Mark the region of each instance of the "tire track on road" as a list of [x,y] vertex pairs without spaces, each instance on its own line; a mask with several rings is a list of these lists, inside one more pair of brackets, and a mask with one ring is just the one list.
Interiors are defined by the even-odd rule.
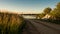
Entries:
[[45,26],[46,27],[50,28],[59,33],[60,33],[60,30],[50,26],[45,24],[40,21],[32,20],[35,22],[39,24],[41,24]]
[[40,34],[40,33],[37,29],[29,20],[25,20],[26,25],[24,29],[28,32],[26,33],[33,34]]

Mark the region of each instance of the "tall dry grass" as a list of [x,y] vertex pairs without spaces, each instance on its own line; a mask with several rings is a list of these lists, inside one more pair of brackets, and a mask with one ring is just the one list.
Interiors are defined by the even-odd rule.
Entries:
[[0,12],[0,34],[17,34],[19,30],[19,28],[23,22],[23,18],[18,14],[8,13]]

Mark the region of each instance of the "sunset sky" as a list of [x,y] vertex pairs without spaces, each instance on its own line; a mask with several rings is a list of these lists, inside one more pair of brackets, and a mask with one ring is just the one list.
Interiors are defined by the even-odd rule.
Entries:
[[12,12],[15,12],[22,13],[20,12],[25,13],[41,13],[42,12],[44,8],[49,7],[54,8],[59,1],[60,3],[60,0],[0,0],[0,10],[8,10]]

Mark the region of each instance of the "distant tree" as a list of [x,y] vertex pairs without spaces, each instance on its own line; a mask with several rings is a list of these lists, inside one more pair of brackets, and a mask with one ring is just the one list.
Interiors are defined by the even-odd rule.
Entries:
[[39,16],[38,14],[36,18],[39,18],[40,19],[46,15],[44,13],[40,13]]
[[39,17],[41,18],[45,16],[44,12],[43,14],[42,12]]
[[49,8],[45,8],[44,11],[45,14],[51,13],[50,12],[52,9],[48,7]]

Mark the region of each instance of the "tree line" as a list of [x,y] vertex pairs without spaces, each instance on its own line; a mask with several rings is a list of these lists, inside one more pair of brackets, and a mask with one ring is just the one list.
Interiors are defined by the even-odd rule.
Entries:
[[58,2],[56,6],[53,10],[49,7],[48,7],[43,10],[43,14],[42,12],[40,15],[38,15],[40,19],[46,15],[47,15],[47,14],[51,16],[49,19],[53,19],[60,20],[60,1],[59,4]]

